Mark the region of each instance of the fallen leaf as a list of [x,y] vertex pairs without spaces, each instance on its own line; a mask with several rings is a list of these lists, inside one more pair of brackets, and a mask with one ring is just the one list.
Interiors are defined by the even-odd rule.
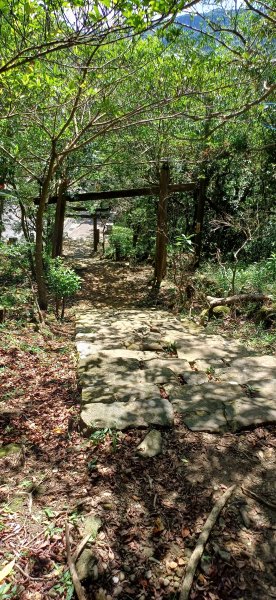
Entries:
[[11,561],[1,569],[0,574],[0,582],[2,582],[11,572],[15,563],[15,559],[14,559]]
[[165,530],[165,526],[161,518],[159,517],[157,517],[155,521],[153,531],[153,535],[156,535],[161,533]]
[[189,536],[190,536],[190,530],[187,528],[183,527],[181,531],[182,538],[184,538],[184,539]]

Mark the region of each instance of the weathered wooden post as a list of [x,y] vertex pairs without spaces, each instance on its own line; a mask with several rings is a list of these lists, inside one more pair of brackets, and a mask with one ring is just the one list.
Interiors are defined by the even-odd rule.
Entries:
[[167,245],[168,241],[167,222],[167,212],[169,189],[169,180],[170,176],[168,163],[163,163],[160,172],[160,179],[159,198],[157,216],[156,250],[154,279],[155,287],[159,288],[166,273],[167,261]]
[[99,230],[97,227],[97,214],[94,213],[93,216],[93,248],[96,253],[97,251],[99,240]]

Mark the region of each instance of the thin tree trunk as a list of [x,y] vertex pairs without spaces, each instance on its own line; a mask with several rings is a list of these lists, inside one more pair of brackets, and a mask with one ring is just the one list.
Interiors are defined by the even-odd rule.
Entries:
[[155,270],[154,277],[155,285],[158,289],[166,273],[167,263],[167,245],[168,241],[167,222],[168,192],[169,180],[169,165],[165,163],[161,166],[160,179],[160,191],[158,207],[157,220],[156,248],[155,263]]
[[50,184],[55,168],[56,155],[55,146],[55,140],[52,143],[52,152],[47,174],[43,182],[40,195],[38,208],[36,216],[36,233],[35,256],[35,262],[36,276],[39,306],[41,310],[47,310],[48,304],[48,297],[44,273],[43,258],[43,220],[45,208],[49,193]]
[[61,320],[63,320],[65,312],[65,297],[62,298],[62,303],[61,316]]
[[55,220],[53,236],[52,249],[52,259],[62,255],[63,241],[64,224],[66,205],[66,200],[65,195],[67,187],[67,180],[62,180],[59,186],[57,202],[56,207]]
[[[194,235],[194,249],[195,247],[194,255],[193,268],[194,270],[198,268],[200,263],[201,255],[202,244],[203,234],[203,228],[205,213],[205,207],[207,199],[206,197],[210,176],[207,161],[202,166],[202,177],[200,180],[198,188],[197,202],[195,212]],[[208,137],[210,128],[210,122],[208,118],[204,125],[204,137],[206,142]],[[210,110],[208,106],[206,106],[206,116],[207,118]]]
[[194,244],[194,259],[193,268],[197,269],[200,263],[202,243],[202,239],[203,227],[205,211],[206,198],[207,182],[206,178],[201,179],[198,190],[197,198],[197,202],[195,214],[195,221]]
[[0,242],[2,238],[3,228],[3,222],[4,204],[4,199],[2,198],[0,198]]
[[[30,244],[30,235],[27,220],[26,212],[25,207],[21,200],[19,198],[19,204],[21,212],[21,224],[24,236],[26,241]],[[31,248],[30,246],[28,249],[28,256],[30,267],[33,279],[36,279],[36,274],[34,260]]]

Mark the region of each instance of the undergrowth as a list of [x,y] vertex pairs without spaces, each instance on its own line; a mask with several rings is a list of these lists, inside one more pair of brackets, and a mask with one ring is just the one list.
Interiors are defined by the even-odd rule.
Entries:
[[[234,292],[238,294],[243,293],[257,292],[264,293],[276,297],[276,255],[272,255],[270,259],[257,262],[248,265],[241,263],[238,266],[235,273]],[[194,280],[195,284],[200,288],[204,288],[206,295],[221,296],[231,295],[232,291],[233,273],[236,266],[232,263],[227,263],[220,265],[209,262],[202,265],[202,266],[195,275]]]

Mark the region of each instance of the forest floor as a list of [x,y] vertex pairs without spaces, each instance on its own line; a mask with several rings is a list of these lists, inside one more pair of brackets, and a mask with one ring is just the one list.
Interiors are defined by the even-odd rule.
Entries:
[[[61,324],[50,316],[47,320],[47,333],[41,334],[32,323],[14,317],[1,326],[0,366],[2,399],[0,414],[2,443],[14,451],[0,458],[0,540],[0,571],[7,564],[11,570],[5,579],[6,589],[0,585],[0,597],[7,599],[42,600],[75,598],[68,567],[65,538],[65,523],[69,521],[72,550],[80,543],[87,520],[97,516],[102,522],[92,548],[93,558],[92,578],[85,582],[87,599],[106,600],[149,599],[177,599],[187,563],[205,522],[215,502],[232,483],[238,483],[239,487],[227,504],[213,528],[194,581],[190,596],[191,600],[240,600],[276,598],[276,581],[272,571],[275,549],[275,513],[273,497],[276,437],[273,426],[259,427],[236,434],[217,435],[191,432],[178,420],[173,428],[163,431],[163,453],[153,458],[142,459],[135,453],[146,431],[132,430],[121,433],[103,430],[85,439],[79,427],[79,410],[80,392],[76,378],[74,309],[72,305]],[[141,307],[149,305],[149,282],[151,269],[95,260],[93,264],[80,256],[79,271],[84,281],[75,303],[78,307],[92,306]],[[250,479],[260,491],[255,498],[242,493],[240,486]],[[166,285],[160,301],[166,304]]]

